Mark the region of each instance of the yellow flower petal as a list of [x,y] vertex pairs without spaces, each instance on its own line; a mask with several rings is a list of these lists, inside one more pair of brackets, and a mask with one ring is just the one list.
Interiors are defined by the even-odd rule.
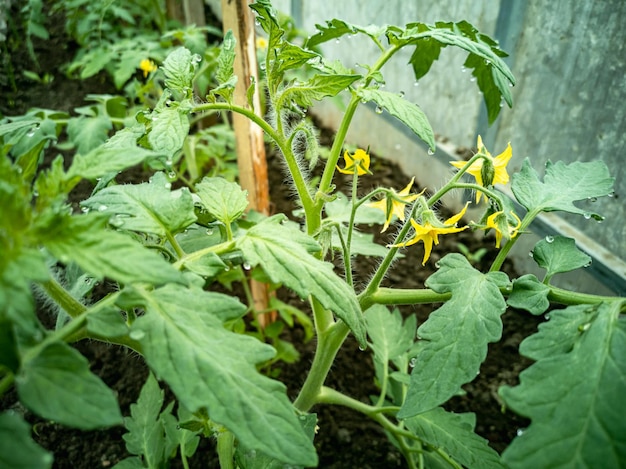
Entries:
[[356,170],[357,175],[361,175],[370,173],[369,169],[370,163],[370,158],[369,154],[365,151],[361,149],[357,149],[352,156],[346,149],[343,156],[345,163],[345,167],[342,169],[337,166],[337,170],[342,173],[347,174],[353,174]]

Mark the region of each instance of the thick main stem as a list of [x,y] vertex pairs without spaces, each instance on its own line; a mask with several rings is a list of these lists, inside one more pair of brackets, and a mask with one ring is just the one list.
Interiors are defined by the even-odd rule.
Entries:
[[294,403],[295,408],[303,412],[308,412],[312,406],[318,402],[319,395],[336,355],[347,336],[349,332],[349,328],[342,322],[337,322],[324,332],[319,334],[317,347],[311,368],[297,398]]

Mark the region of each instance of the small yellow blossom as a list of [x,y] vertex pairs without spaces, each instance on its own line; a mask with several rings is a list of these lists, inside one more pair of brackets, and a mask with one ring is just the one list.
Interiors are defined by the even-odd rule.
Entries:
[[139,65],[139,69],[143,71],[143,75],[145,79],[147,77],[149,73],[156,71],[158,67],[156,65],[152,60],[148,59],[142,59]]
[[[477,143],[478,152],[484,154],[488,159],[487,164],[492,164],[489,173],[493,174],[491,181],[483,181],[483,166],[487,162],[481,158],[475,161],[466,172],[475,177],[477,184],[484,187],[488,187],[497,184],[501,184],[506,185],[509,181],[509,176],[506,169],[508,163],[512,156],[512,149],[509,142],[506,149],[499,155],[494,158],[486,148],[484,147],[481,136],[478,136]],[[462,169],[466,163],[462,161],[450,162],[455,167]],[[482,192],[477,192],[476,197],[477,204],[483,196],[488,199]]]
[[389,226],[394,215],[403,222],[405,218],[405,206],[410,203],[416,200],[424,191],[419,194],[409,194],[415,178],[413,178],[408,185],[398,193],[391,189],[385,198],[368,204],[368,206],[382,210],[386,215],[386,220],[381,232],[385,232]]
[[487,218],[486,227],[494,229],[496,234],[496,248],[500,248],[501,241],[503,237],[510,239],[515,237],[518,233],[518,231],[521,226],[521,221],[517,215],[512,211],[509,213],[516,219],[517,223],[514,227],[509,223],[509,219],[503,211],[499,211],[492,214]]
[[343,156],[345,163],[345,167],[342,169],[337,166],[337,170],[342,173],[347,174],[354,174],[355,172],[359,175],[367,174],[371,174],[369,170],[370,162],[370,156],[366,151],[361,149],[357,149],[353,155],[350,155],[348,151],[345,151]]
[[263,50],[267,49],[268,45],[268,42],[266,38],[262,37],[257,37],[256,42],[256,48],[259,49]]
[[411,219],[411,223],[415,232],[414,237],[408,241],[394,246],[398,247],[409,246],[421,241],[424,243],[424,251],[423,266],[429,258],[432,250],[433,243],[439,245],[438,235],[454,233],[462,231],[468,228],[467,226],[459,227],[455,226],[465,213],[469,204],[469,201],[460,212],[443,222],[439,221],[432,210],[426,210],[421,214],[422,224],[418,224],[414,219]]

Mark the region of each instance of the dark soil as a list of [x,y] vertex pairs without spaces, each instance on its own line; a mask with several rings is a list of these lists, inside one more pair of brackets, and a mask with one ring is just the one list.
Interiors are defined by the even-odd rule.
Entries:
[[[537,319],[516,311],[509,311],[504,316],[503,340],[490,346],[488,357],[475,381],[465,386],[466,395],[453,398],[445,407],[456,412],[474,412],[477,416],[477,432],[486,438],[495,449],[501,452],[516,434],[517,429],[525,427],[529,423],[509,412],[503,412],[497,393],[498,386],[516,384],[517,376],[529,363],[518,355],[517,348],[522,339],[536,330]],[[52,74],[55,79],[48,85],[38,84],[21,78],[21,70],[33,67],[23,48],[15,48],[11,63],[16,89],[8,82],[6,66],[0,70],[3,99],[0,103],[0,114],[17,116],[33,106],[68,111],[83,104],[83,97],[89,93],[111,93],[113,88],[105,76],[98,76],[86,82],[71,81],[58,68],[72,57],[74,47],[58,26],[49,41],[35,41],[36,51],[42,70]],[[318,414],[320,428],[315,440],[322,468],[402,468],[406,466],[400,454],[377,425],[361,415],[344,408],[321,406],[314,409]],[[119,427],[98,431],[84,432],[62,427],[54,423],[42,421],[25,410],[26,417],[34,426],[34,437],[40,445],[55,453],[55,468],[87,468],[110,467],[128,455],[122,437],[125,430]],[[101,343],[84,341],[75,345],[90,362],[92,371],[102,378],[117,394],[123,414],[129,415],[129,405],[135,401],[147,375],[147,368],[142,358],[120,347]],[[425,280],[435,270],[435,262],[447,252],[458,252],[457,243],[464,243],[472,252],[485,244],[466,230],[454,236],[443,236],[425,267],[421,267],[422,251],[419,246],[405,251],[405,257],[397,261],[385,285],[400,288],[422,288]],[[369,402],[369,396],[378,393],[373,381],[373,367],[370,353],[360,351],[354,340],[348,339],[338,356],[326,384],[364,402]],[[294,397],[303,382],[313,357],[315,342],[302,343],[303,330],[296,328],[286,332],[285,338],[293,341],[301,353],[301,360],[294,365],[281,365],[280,379],[287,385],[290,396]],[[293,208],[292,192],[285,180],[281,165],[276,156],[269,156],[269,168],[272,208],[274,212],[290,213]],[[366,185],[402,188],[411,178],[391,163],[376,159],[376,171],[364,181]],[[191,462],[191,468],[219,468],[214,454],[212,441],[204,440]],[[421,324],[436,306],[399,307],[404,315],[416,314]],[[371,259],[357,258],[354,265],[355,271],[367,278],[375,262]],[[0,403],[3,410],[17,405],[14,393],[8,393]],[[287,292],[280,292],[281,298],[302,308],[304,303]],[[487,267],[496,254],[493,248],[476,268]],[[513,274],[513,268],[505,263],[505,271]],[[325,130],[321,138],[330,138]],[[171,467],[180,467],[176,459]],[[381,238],[382,243],[388,242],[388,238]],[[346,187],[340,181],[337,187]]]

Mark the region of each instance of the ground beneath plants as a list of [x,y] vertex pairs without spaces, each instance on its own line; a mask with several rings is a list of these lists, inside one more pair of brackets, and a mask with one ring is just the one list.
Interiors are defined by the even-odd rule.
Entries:
[[[516,384],[518,373],[530,363],[518,355],[517,348],[522,339],[535,331],[538,320],[522,312],[509,311],[504,316],[503,340],[490,346],[488,356],[476,380],[464,387],[466,394],[452,399],[445,407],[456,412],[474,412],[477,416],[477,432],[488,440],[496,450],[502,451],[520,428],[527,426],[528,422],[510,412],[504,411],[497,395],[498,386]],[[12,86],[5,65],[0,71],[1,100],[0,112],[5,115],[18,115],[33,107],[66,110],[82,105],[84,96],[89,93],[115,93],[106,76],[99,75],[85,82],[71,81],[58,68],[72,57],[75,47],[63,34],[61,21],[52,21],[51,40],[35,42],[41,70],[52,74],[54,78],[50,84],[45,85],[26,80],[21,74],[22,70],[35,68],[23,49],[16,49],[12,62],[16,87]],[[315,441],[320,459],[319,467],[336,469],[351,468],[374,469],[407,467],[400,454],[377,425],[351,410],[336,407],[322,406],[313,409],[318,415],[320,428]],[[125,431],[122,427],[86,432],[65,428],[51,422],[41,421],[25,409],[21,409],[33,427],[35,440],[55,454],[54,468],[109,468],[128,455],[122,437]],[[117,393],[123,414],[128,416],[130,404],[136,401],[148,371],[142,358],[122,348],[101,343],[87,341],[76,344],[76,348],[89,360],[92,370]],[[494,246],[490,238],[487,244],[466,231],[454,236],[443,236],[425,267],[421,267],[422,253],[421,245],[405,251],[405,257],[396,262],[394,269],[384,285],[399,288],[422,288],[425,280],[435,269],[435,262],[448,252],[459,252],[458,243],[463,243],[472,252],[484,246]],[[349,339],[339,354],[326,384],[366,403],[377,390],[373,383],[373,365],[369,351],[360,351],[355,341]],[[285,338],[294,341],[301,354],[299,363],[281,366],[280,379],[286,384],[290,396],[294,397],[303,382],[312,359],[315,343],[302,344],[303,330],[296,328],[286,332]],[[292,192],[284,177],[282,166],[277,156],[269,154],[269,168],[272,208],[274,212],[291,213],[294,207]],[[373,176],[367,177],[366,185],[403,188],[413,175],[404,174],[397,166],[376,158]],[[211,440],[204,440],[190,463],[192,468],[218,468]],[[416,314],[421,324],[436,306],[419,306],[399,307],[404,315]],[[355,271],[367,276],[376,261],[358,257],[354,264]],[[15,393],[8,393],[0,402],[0,409],[17,407]],[[476,268],[485,270],[496,255],[495,249],[491,248]],[[306,306],[287,292],[280,292],[281,298],[301,308]],[[323,130],[322,141],[331,138],[330,132]],[[505,271],[512,273],[514,267],[505,263]],[[90,188],[85,185],[83,198],[89,194]],[[180,467],[179,460],[174,460],[171,467]],[[45,308],[41,307],[42,318],[47,316]],[[348,186],[345,180],[338,187]],[[388,238],[381,238],[382,243],[388,242]]]

